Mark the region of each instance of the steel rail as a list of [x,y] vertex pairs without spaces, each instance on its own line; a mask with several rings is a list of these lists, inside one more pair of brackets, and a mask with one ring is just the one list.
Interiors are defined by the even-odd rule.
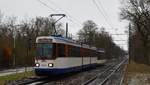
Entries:
[[88,80],[82,84],[80,85],[87,85],[93,81],[99,76],[103,74],[112,68],[113,67],[110,67],[108,68],[102,72]]
[[125,63],[126,60],[122,61],[119,65],[115,66],[116,67],[112,72],[112,73],[105,78],[99,85],[103,85],[107,80],[109,80],[110,77],[119,69],[120,69],[121,65],[124,63]]
[[[87,85],[93,82],[94,81],[100,76],[103,74],[109,71],[110,69],[112,72],[99,85],[103,85],[120,67],[128,59],[124,60],[116,66],[116,65],[112,67],[107,68],[106,70],[98,74],[98,75],[95,76],[85,82],[83,84],[80,85]],[[112,69],[112,70],[111,69]],[[114,69],[114,70],[113,70]]]
[[33,79],[29,81],[19,83],[16,85],[29,85],[33,83],[39,82],[48,78],[49,77],[42,77],[34,79]]
[[104,83],[108,80],[109,80],[110,77],[119,69],[120,69],[121,65],[124,63],[125,63],[126,60],[123,61],[116,66],[115,65],[115,69],[111,72],[111,74],[106,77],[99,85],[104,85]]

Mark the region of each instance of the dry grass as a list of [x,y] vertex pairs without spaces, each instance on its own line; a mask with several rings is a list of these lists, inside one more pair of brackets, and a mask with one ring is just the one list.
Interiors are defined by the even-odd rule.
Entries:
[[5,76],[1,76],[0,79],[0,85],[4,85],[6,82],[16,80],[22,79],[27,77],[34,76],[34,73],[31,71],[28,72],[18,73]]
[[143,64],[136,63],[133,61],[131,61],[127,66],[126,72],[130,72],[139,73],[150,73],[150,66]]
[[[127,66],[125,73],[123,85],[132,85],[128,83],[130,82],[130,81],[134,79],[135,79],[135,76],[138,75],[144,75],[142,76],[146,75],[145,76],[146,79],[148,75],[149,77],[150,71],[150,66],[144,64],[140,64],[133,61],[131,61]],[[143,78],[137,78],[139,80],[142,82],[146,82],[145,81],[140,79],[144,79],[144,77]],[[146,83],[141,84],[144,85],[146,84],[147,85]]]

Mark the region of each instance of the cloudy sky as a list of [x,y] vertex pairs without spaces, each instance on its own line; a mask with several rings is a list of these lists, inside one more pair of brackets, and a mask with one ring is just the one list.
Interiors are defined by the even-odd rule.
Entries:
[[[46,17],[54,13],[63,13],[67,15],[67,18],[62,19],[61,22],[63,23],[68,22],[69,24],[69,32],[75,35],[78,31],[78,30],[82,28],[82,23],[86,21],[87,20],[92,20],[100,27],[104,26],[103,27],[107,28],[106,31],[107,31],[111,34],[124,34],[125,29],[126,31],[127,22],[123,21],[121,21],[119,15],[121,4],[120,5],[121,0],[0,0],[0,10],[5,14],[3,15],[12,16],[17,16],[19,20],[26,18],[32,18],[38,16],[42,16]],[[116,40],[127,40],[127,35],[112,35],[113,39]],[[114,41],[118,44],[125,49],[127,49],[127,41]]]

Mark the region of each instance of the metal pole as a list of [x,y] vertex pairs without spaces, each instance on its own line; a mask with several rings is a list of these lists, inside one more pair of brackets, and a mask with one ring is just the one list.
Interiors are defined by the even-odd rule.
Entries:
[[66,39],[68,36],[68,23],[66,23]]
[[15,46],[16,42],[16,27],[12,26],[13,30],[13,67],[16,68],[16,72],[17,74],[16,61],[16,57],[15,55],[16,51],[15,53],[16,44]]
[[[26,56],[27,60],[29,55],[28,54],[29,45],[28,42],[29,42],[28,35],[28,33],[26,39],[27,51],[27,58]],[[27,61],[25,64],[25,73],[27,70]]]
[[[24,32],[23,36],[24,34],[24,39],[25,39],[24,41],[25,43],[26,48],[27,46],[26,51],[26,58],[28,58],[28,36],[27,35],[28,31],[26,34]],[[24,69],[25,73],[27,70],[27,66],[26,65],[27,61],[25,59],[24,61]],[[25,75],[24,74],[24,76],[25,76]]]
[[130,54],[131,54],[130,50],[131,46],[130,48],[131,45],[130,42],[131,44],[130,40],[131,32],[130,34],[131,28],[131,23],[129,23],[129,30],[128,28],[129,33],[129,37],[127,38],[129,38],[128,45],[128,52],[129,60],[129,64],[131,62],[131,58]]
[[14,26],[12,26],[13,28],[13,67],[17,66],[16,65],[16,61],[15,54],[15,36],[16,38],[15,34],[15,30],[16,30]]
[[[26,57],[28,60],[28,52],[29,46],[29,42],[28,35],[26,39],[27,43],[26,41],[27,49],[27,57]],[[25,62],[25,73],[27,70],[27,64],[26,63],[28,62]]]
[[82,49],[83,51],[82,47],[83,43],[81,41],[81,47],[80,54],[82,57],[82,72],[83,70],[83,56],[82,53],[83,55],[82,51],[83,53]]
[[14,69],[16,67],[16,63],[15,50],[15,37],[13,38],[14,40],[13,39],[14,43],[13,45],[14,51],[14,52],[13,55],[14,53],[13,59],[13,63]]

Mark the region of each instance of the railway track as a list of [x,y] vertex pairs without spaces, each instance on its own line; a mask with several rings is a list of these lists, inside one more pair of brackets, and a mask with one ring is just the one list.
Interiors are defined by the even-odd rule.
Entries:
[[116,71],[121,70],[119,69],[123,66],[122,65],[127,61],[125,60],[123,61],[117,65],[112,67],[107,68],[106,70],[101,73],[100,73],[87,81],[80,85],[104,85],[112,76]]
[[32,78],[26,79],[17,83],[17,85],[37,85],[35,84],[44,80],[47,80],[49,78],[47,77],[36,77]]
[[58,77],[57,76],[49,77],[41,77],[33,78],[30,80],[19,83],[16,84],[18,85],[43,85],[49,82],[52,82],[57,81],[64,78],[71,75],[68,75],[70,74],[66,75],[62,75]]
[[87,85],[94,81],[95,80],[100,76],[105,73],[113,67],[108,67],[107,69],[97,75],[83,83],[80,85]]
[[[23,81],[19,83],[16,84],[19,85],[104,85],[117,70],[119,70],[119,69],[121,66],[126,60],[122,61],[123,62],[119,61],[114,61],[110,63],[106,63],[108,64],[104,66],[100,66],[95,69],[90,70],[78,73],[75,73],[62,76],[56,77],[49,77],[51,78],[45,77],[34,78],[27,80]],[[13,84],[8,84],[11,85]],[[119,63],[116,63],[117,62]]]
[[[19,83],[16,84],[18,85],[46,85],[48,82],[48,85],[49,85],[49,83],[57,82],[58,81],[62,79],[64,79],[70,76],[75,75],[76,75],[76,73],[70,74],[72,73],[68,74],[62,75],[58,77],[59,76],[55,76],[51,77],[53,76],[49,77],[40,77],[34,78],[30,80]],[[53,83],[52,85],[54,85]],[[59,85],[60,85],[60,84],[59,83]]]

